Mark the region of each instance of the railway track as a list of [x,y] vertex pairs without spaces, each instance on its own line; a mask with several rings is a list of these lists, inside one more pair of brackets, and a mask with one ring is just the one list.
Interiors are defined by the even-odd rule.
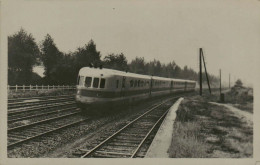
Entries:
[[17,102],[19,102],[27,100],[36,99],[43,100],[55,98],[60,97],[60,98],[63,97],[69,97],[72,95],[58,95],[56,96],[44,96],[30,97],[26,97],[14,98],[10,98],[8,99],[8,103]]
[[19,121],[26,120],[34,119],[34,120],[40,117],[56,114],[61,113],[67,111],[72,111],[70,110],[76,106],[73,104],[61,104],[63,105],[48,107],[50,108],[42,108],[38,110],[36,109],[29,110],[22,112],[8,114],[8,124],[11,124]]
[[13,98],[8,104],[8,149],[13,147],[24,143],[28,141],[48,134],[74,125],[86,120],[88,120],[79,115],[80,111],[75,105],[74,97],[70,95],[64,95],[60,96],[42,97],[22,98],[18,98],[15,102]]
[[78,124],[84,121],[88,120],[88,118],[83,118],[80,114],[79,116],[80,110],[75,108],[74,112],[70,112],[65,114],[61,114],[54,117],[38,121],[33,122],[25,125],[21,125],[16,127],[8,128],[8,143],[7,145],[9,149],[13,147],[24,143],[30,140],[43,136],[47,135],[50,133],[52,133],[76,124]]
[[[55,113],[59,113],[65,111],[75,107],[75,102],[73,96],[67,95],[63,95],[58,97],[37,97],[39,99],[36,101],[26,100],[23,98],[22,99],[26,101],[25,102],[17,101],[9,104],[13,105],[8,107],[8,124],[23,120],[26,120],[43,116],[50,115]],[[26,99],[30,99],[28,98],[26,98]],[[18,99],[18,100],[22,100],[20,99]]]
[[156,132],[172,104],[168,104],[171,100],[175,100],[178,98],[176,97],[167,100],[153,107],[140,116],[136,118],[104,140],[100,142],[95,146],[91,148],[87,147],[83,149],[79,149],[79,154],[81,158],[94,157],[122,158],[127,158],[144,157],[145,154]]
[[26,107],[22,109],[13,109],[8,111],[8,123],[12,123],[18,121],[32,118],[54,113],[56,112],[63,111],[64,108],[70,108],[75,107],[75,102],[73,101],[69,101],[71,102],[59,103],[49,105],[45,105],[32,107]]
[[18,108],[24,109],[22,108],[27,107],[40,106],[52,104],[59,103],[59,102],[74,101],[74,97],[70,95],[68,96],[54,97],[48,98],[50,97],[36,98],[38,99],[33,98],[27,99],[22,99],[24,100],[18,99],[19,100],[9,102],[9,99],[8,102],[8,110],[15,109],[20,109]]

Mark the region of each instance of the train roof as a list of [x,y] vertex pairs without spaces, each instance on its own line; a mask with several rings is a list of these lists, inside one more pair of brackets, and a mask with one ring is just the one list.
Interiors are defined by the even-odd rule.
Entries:
[[195,81],[183,79],[167,78],[163,77],[153,76],[153,79],[158,80],[167,80],[165,81],[170,80],[174,80],[176,82],[185,82],[183,81],[190,82],[195,82]]
[[124,76],[140,78],[146,78],[150,79],[150,76],[146,75],[137,74],[128,72],[118,71],[118,70],[102,68],[103,69],[97,68],[84,67],[80,69],[79,74],[82,75],[88,75],[92,76],[101,75],[101,74],[105,77],[116,76],[114,75],[120,76]]
[[161,80],[168,81],[173,80],[179,82],[184,82],[184,81],[188,82],[192,82],[194,83],[196,81],[180,79],[168,78],[161,77],[155,76],[150,76],[146,75],[138,74],[127,72],[120,71],[112,69],[102,68],[103,69],[97,68],[84,67],[80,69],[79,74],[80,75],[86,75],[93,76],[102,75],[104,77],[109,77],[117,75],[118,76],[123,76],[137,78],[141,78],[150,79],[151,77],[156,80]]

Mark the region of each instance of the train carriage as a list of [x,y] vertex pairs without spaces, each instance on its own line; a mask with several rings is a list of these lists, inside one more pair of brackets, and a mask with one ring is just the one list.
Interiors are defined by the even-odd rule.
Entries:
[[119,71],[111,69],[105,69],[85,67],[79,70],[77,85],[77,89],[76,100],[78,107],[85,109],[97,109],[104,108],[108,109],[114,106],[118,106],[121,104],[129,104],[149,98],[178,92],[191,91],[195,89],[195,81],[176,79],[166,78],[154,76],[143,75],[126,72]]

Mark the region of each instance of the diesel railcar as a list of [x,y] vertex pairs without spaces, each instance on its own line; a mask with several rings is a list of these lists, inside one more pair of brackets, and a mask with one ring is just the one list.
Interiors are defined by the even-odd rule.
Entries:
[[124,104],[131,104],[137,101],[139,101],[153,97],[165,95],[173,93],[195,91],[196,82],[194,81],[177,79],[167,78],[152,76],[137,74],[115,70],[112,69],[84,67],[80,69],[77,82],[77,89],[76,100],[77,106],[83,109],[98,109],[103,107],[103,109],[108,109],[112,106],[118,106]]

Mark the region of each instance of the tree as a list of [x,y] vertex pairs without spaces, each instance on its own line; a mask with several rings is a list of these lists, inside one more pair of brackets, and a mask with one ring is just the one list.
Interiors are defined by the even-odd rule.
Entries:
[[145,62],[143,57],[136,57],[134,60],[133,59],[129,65],[129,68],[130,72],[141,74],[145,74]]
[[83,67],[90,66],[90,64],[99,67],[97,66],[101,65],[101,58],[100,60],[101,55],[99,51],[97,51],[96,46],[96,45],[93,40],[90,40],[88,44],[86,45],[85,43],[84,47],[79,47],[75,53],[74,53],[76,60],[76,65],[77,70],[78,70]]
[[42,42],[41,47],[41,58],[43,62],[45,69],[44,76],[45,74],[45,80],[49,82],[47,83],[53,83],[55,80],[56,79],[54,75],[53,77],[53,73],[54,73],[56,68],[55,68],[58,64],[61,59],[62,59],[63,55],[58,49],[55,44],[53,39],[52,38],[49,34],[47,34]]
[[52,76],[54,81],[53,83],[61,85],[69,85],[67,84],[75,85],[76,83],[78,72],[76,71],[75,64],[75,57],[70,53],[66,54],[64,54],[62,58],[59,61],[56,66],[55,66],[51,76]]
[[154,60],[154,65],[155,63],[154,67],[155,67],[154,71],[154,75],[157,76],[163,76],[161,75],[162,71],[162,66],[159,60]]
[[177,64],[174,69],[172,78],[182,78],[181,72],[182,74],[182,70]]
[[128,66],[127,67],[127,62],[126,58],[123,53],[119,54],[112,54],[114,53],[110,54],[106,56],[105,57],[103,61],[103,64],[105,68],[109,68],[123,71],[127,70]]
[[235,82],[235,86],[240,87],[244,86],[243,85],[242,81],[239,79]]
[[11,36],[8,36],[8,75],[9,73],[8,82],[10,84],[29,84],[31,80],[32,76],[32,69],[33,65],[37,64],[37,59],[39,56],[39,49],[32,35],[33,34],[28,34],[25,30],[21,28],[18,32]]

